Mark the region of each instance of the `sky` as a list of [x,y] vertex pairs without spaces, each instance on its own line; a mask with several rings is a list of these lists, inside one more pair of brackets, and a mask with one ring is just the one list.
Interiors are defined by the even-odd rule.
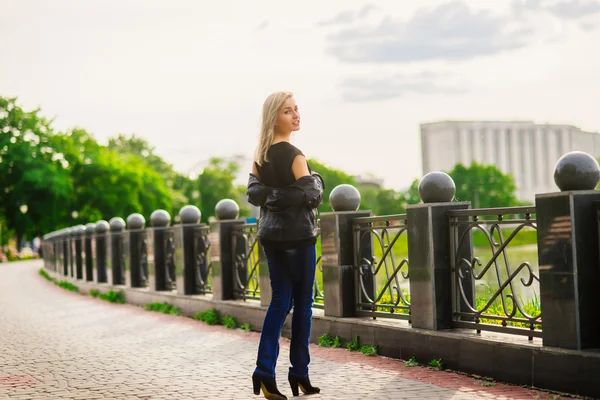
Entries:
[[139,0],[0,0],[0,96],[16,97],[25,109],[40,107],[44,115],[54,119],[54,129],[84,128],[105,145],[109,137],[122,133],[143,136],[155,147],[158,154],[184,174],[209,158],[245,154],[251,157],[256,146],[262,103],[271,92],[284,90],[293,92],[300,108],[302,127],[292,140],[308,157],[353,174],[371,174],[383,178],[385,187],[402,189],[421,176],[420,123],[444,120],[529,120],[540,123],[572,124],[587,131],[600,132],[600,0],[436,0],[318,1],[286,2],[269,0],[171,1]]

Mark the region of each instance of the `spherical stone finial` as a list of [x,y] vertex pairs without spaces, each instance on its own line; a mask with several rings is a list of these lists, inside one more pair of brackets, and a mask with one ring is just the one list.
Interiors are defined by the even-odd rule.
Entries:
[[124,220],[120,217],[114,217],[109,221],[110,231],[113,232],[119,232],[123,231],[126,225]]
[[92,223],[87,223],[85,226],[85,234],[88,236],[93,235],[95,231],[96,224]]
[[198,207],[191,205],[187,205],[182,207],[179,213],[179,216],[182,224],[199,224],[201,217],[201,212]]
[[127,228],[130,230],[137,230],[144,229],[146,223],[145,219],[142,214],[136,213],[132,213],[134,214],[130,214],[127,218]]
[[425,175],[421,180],[418,187],[419,195],[423,203],[432,203],[451,202],[454,198],[456,191],[456,187],[452,178],[446,173],[439,171],[434,171]]
[[73,231],[75,236],[83,236],[85,233],[85,229],[86,229],[84,225],[78,225],[74,227],[73,226]]
[[237,219],[239,215],[239,206],[234,200],[230,199],[223,199],[217,203],[215,207],[215,215],[218,220],[230,220]]
[[100,220],[96,222],[95,233],[102,234],[106,233],[109,229],[109,224],[107,221],[103,220]]
[[156,210],[151,214],[150,219],[152,227],[168,227],[170,223],[171,219],[171,218],[170,214],[165,210],[160,209]]
[[555,165],[554,176],[554,180],[560,191],[589,190],[594,190],[600,180],[600,168],[595,158],[585,152],[577,151],[572,151],[561,156]]
[[333,210],[337,212],[350,211],[356,211],[360,206],[361,200],[361,196],[359,191],[353,186],[349,184],[341,184],[332,189],[330,194],[329,199],[330,204]]

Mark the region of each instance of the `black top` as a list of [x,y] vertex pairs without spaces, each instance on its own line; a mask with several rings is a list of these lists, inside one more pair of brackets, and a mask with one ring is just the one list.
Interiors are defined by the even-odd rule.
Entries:
[[[292,185],[296,180],[291,167],[296,156],[304,154],[296,147],[288,142],[278,142],[269,148],[267,155],[269,161],[260,166],[256,163],[255,164],[259,174],[260,181],[266,186],[278,188]],[[316,243],[316,238],[312,239],[290,242],[261,240],[261,243],[264,247],[276,250],[279,249],[288,249],[310,245]],[[308,167],[310,172],[310,165]]]
[[268,162],[264,162],[262,166],[256,165],[260,177],[260,181],[266,186],[278,188],[293,184],[296,180],[292,170],[292,165],[296,156],[304,154],[301,151],[289,142],[278,142],[270,147],[267,154]]

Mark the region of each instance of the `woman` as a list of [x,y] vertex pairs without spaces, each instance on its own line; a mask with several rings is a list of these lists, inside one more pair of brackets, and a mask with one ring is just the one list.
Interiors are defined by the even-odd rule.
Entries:
[[264,320],[253,381],[254,393],[258,395],[261,388],[266,399],[288,399],[276,389],[275,368],[279,350],[279,339],[284,322],[293,305],[292,330],[288,379],[294,396],[298,395],[298,387],[306,394],[319,393],[320,389],[311,385],[308,375],[309,346],[316,261],[316,248],[317,224],[316,209],[322,202],[323,182],[319,174],[312,173],[302,152],[290,143],[291,133],[300,130],[300,117],[297,104],[291,92],[275,92],[264,101],[259,141],[251,174],[249,179],[247,195],[250,203],[261,208],[258,224],[258,235],[266,254],[272,289],[272,298]]

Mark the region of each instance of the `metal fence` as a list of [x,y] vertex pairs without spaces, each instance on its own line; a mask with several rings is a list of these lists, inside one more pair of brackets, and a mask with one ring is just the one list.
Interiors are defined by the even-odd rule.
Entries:
[[233,227],[232,241],[234,252],[234,295],[236,299],[251,299],[260,300],[260,282],[259,277],[260,251],[259,240],[257,234],[257,224],[244,224]]
[[474,329],[479,333],[483,330],[527,336],[531,339],[542,336],[541,330],[542,324],[539,290],[539,270],[537,266],[537,247],[535,207],[510,207],[505,208],[456,210],[449,213],[451,234],[451,259],[453,298],[453,318],[455,327]]
[[320,225],[320,221],[318,221],[318,228],[316,249],[317,253],[316,266],[316,270],[314,286],[313,297],[313,308],[323,309],[324,307],[323,277],[322,260],[322,252],[320,240],[321,234]]
[[201,226],[194,229],[194,250],[196,271],[195,275],[196,279],[195,286],[196,284],[196,293],[201,294],[205,294],[212,293],[211,276],[212,265],[210,261],[209,253],[210,247],[210,242],[209,238],[210,228],[209,226]]
[[353,220],[354,242],[354,260],[356,285],[357,315],[376,317],[389,317],[410,320],[410,305],[409,270],[406,240],[406,214],[390,216],[357,218]]

